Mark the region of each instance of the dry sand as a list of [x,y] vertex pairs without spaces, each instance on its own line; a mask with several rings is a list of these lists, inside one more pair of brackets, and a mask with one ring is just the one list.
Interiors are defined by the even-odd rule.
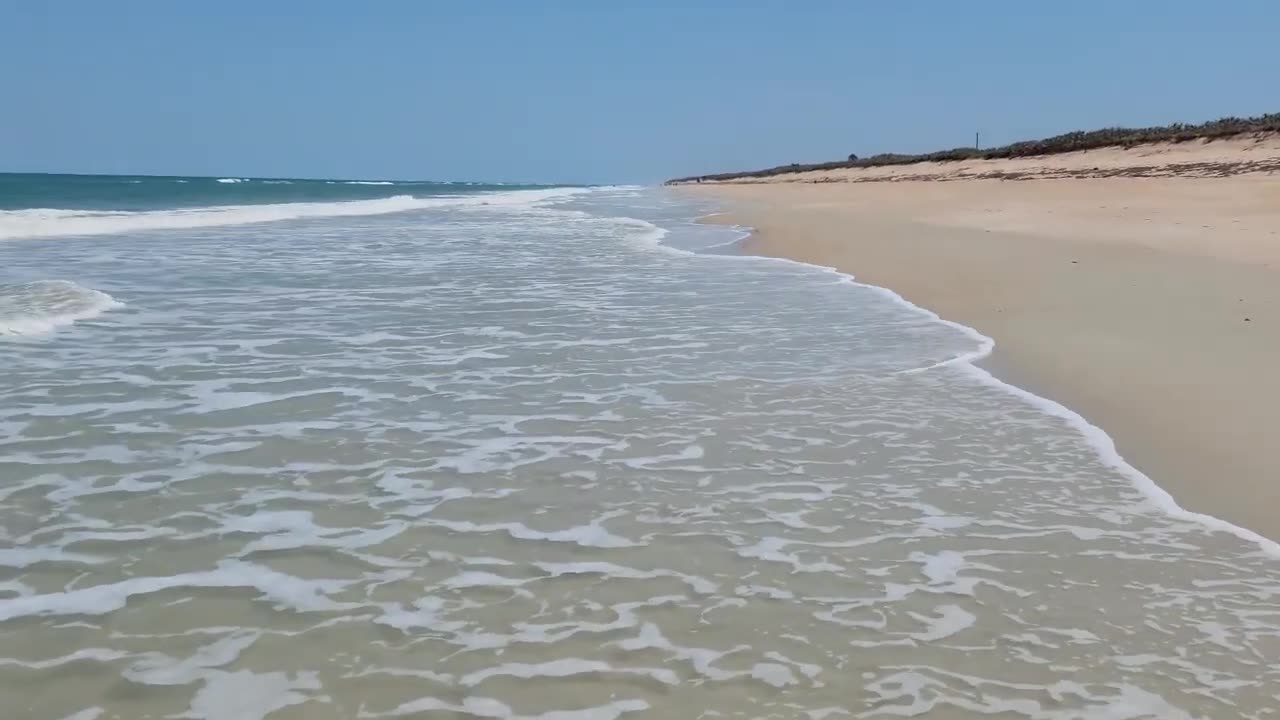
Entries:
[[[1065,404],[1109,432],[1123,455],[1191,510],[1210,514],[1280,540],[1280,209],[1280,173],[1173,171],[1174,177],[1059,177],[1063,166],[1113,167],[1136,157],[1170,156],[1165,169],[1193,152],[1239,153],[1245,162],[1280,160],[1280,142],[1271,140],[1086,152],[1040,160],[1039,180],[964,179],[972,163],[929,169],[932,179],[918,179],[921,168],[865,171],[835,170],[824,183],[792,175],[767,183],[701,184],[695,191],[725,199],[731,212],[720,219],[756,228],[750,250],[839,268],[995,338],[996,351],[986,364],[1001,377]],[[891,182],[851,181],[861,171]]]
[[1247,173],[1272,173],[1280,171],[1280,133],[1259,133],[1215,140],[1200,140],[1177,143],[1154,143],[1124,148],[1114,147],[1044,156],[994,160],[973,160],[813,171],[760,178],[741,178],[731,182],[738,183],[815,182],[873,182],[915,180],[1091,178],[1117,177],[1217,177]]

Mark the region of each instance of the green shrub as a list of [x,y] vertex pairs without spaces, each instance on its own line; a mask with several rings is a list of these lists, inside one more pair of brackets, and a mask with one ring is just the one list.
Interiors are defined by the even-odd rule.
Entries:
[[812,164],[793,163],[763,170],[695,176],[675,179],[671,183],[770,176],[819,170],[900,165],[928,162],[946,162],[973,159],[999,159],[1051,155],[1107,147],[1128,147],[1155,142],[1185,142],[1198,139],[1208,140],[1250,133],[1280,132],[1280,112],[1249,118],[1227,117],[1195,125],[1176,123],[1162,127],[1132,128],[1113,127],[1089,131],[1074,131],[1043,139],[1017,142],[998,147],[983,149],[965,147],[920,154],[883,153],[860,159],[856,154],[849,155],[847,160]]

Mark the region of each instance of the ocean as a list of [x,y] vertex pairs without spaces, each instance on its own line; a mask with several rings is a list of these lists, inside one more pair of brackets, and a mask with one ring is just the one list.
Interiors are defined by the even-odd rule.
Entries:
[[1183,509],[1117,455],[1106,435],[1063,406],[1002,383],[974,364],[992,351],[989,339],[830,269],[741,254],[742,229],[695,223],[718,208],[668,189],[628,187],[568,188],[295,180],[0,175],[0,705],[4,719],[473,718],[583,720],[626,718],[959,718],[1096,719],[1275,718],[1280,707],[1280,556],[1275,543]]

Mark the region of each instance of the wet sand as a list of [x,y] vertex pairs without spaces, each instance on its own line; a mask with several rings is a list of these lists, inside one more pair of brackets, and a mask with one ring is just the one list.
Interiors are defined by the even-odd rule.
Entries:
[[985,363],[1002,378],[1069,406],[1112,435],[1121,453],[1189,510],[1210,514],[1275,539],[1280,538],[1280,378],[1280,174],[1254,173],[1225,177],[1106,177],[1015,181],[950,177],[946,181],[896,178],[892,182],[796,181],[793,175],[771,183],[704,184],[688,190],[722,199],[730,212],[715,220],[754,227],[750,251],[835,267],[993,337],[997,350]]

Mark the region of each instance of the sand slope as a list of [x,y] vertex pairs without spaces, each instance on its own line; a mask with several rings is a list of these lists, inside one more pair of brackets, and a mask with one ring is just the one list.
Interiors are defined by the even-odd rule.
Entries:
[[[1025,182],[955,178],[945,182],[906,179],[890,182],[795,182],[796,175],[771,183],[702,184],[693,191],[721,197],[732,212],[720,219],[756,227],[751,250],[837,267],[993,337],[998,345],[989,365],[1002,377],[1070,406],[1114,436],[1121,453],[1192,510],[1211,514],[1277,539],[1280,534],[1280,294],[1280,175],[1264,172],[1222,177],[1043,179]],[[1230,143],[1146,149],[1156,153],[1220,152]],[[1236,154],[1265,146],[1280,157],[1280,144],[1237,145]],[[1132,151],[1096,151],[1094,159]],[[1057,155],[1051,162],[1080,162]]]
[[846,182],[874,182],[916,180],[942,181],[976,179],[1029,179],[1139,177],[1217,177],[1280,171],[1280,133],[1260,133],[1219,139],[1196,140],[1177,143],[1153,143],[1128,147],[1112,147],[1043,156],[1010,159],[933,162],[861,168],[849,168],[781,174],[762,178],[745,177],[722,182],[745,184],[788,182],[811,183]]

